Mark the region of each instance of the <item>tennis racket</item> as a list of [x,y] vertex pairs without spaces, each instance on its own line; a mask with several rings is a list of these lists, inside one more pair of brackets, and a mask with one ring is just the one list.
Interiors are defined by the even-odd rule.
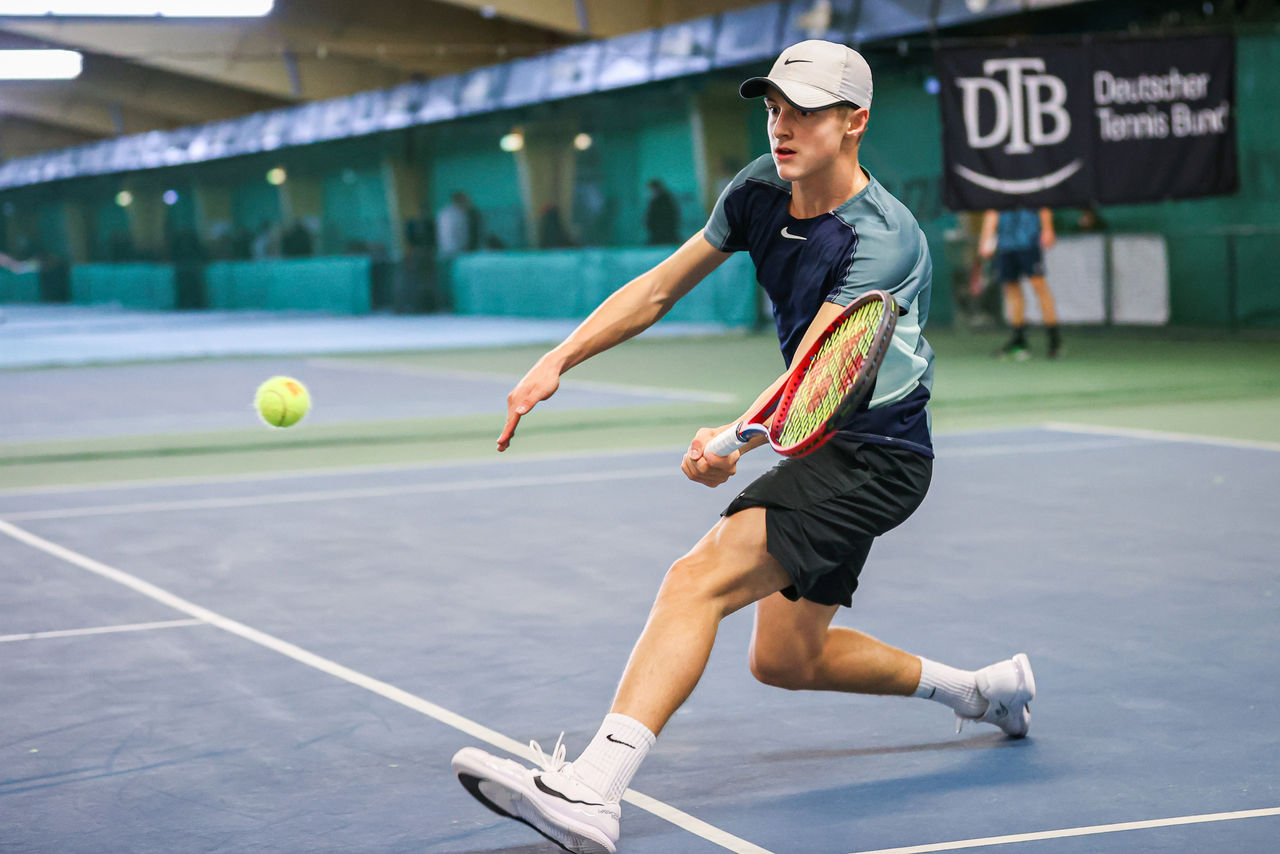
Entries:
[[851,418],[873,386],[881,362],[890,345],[898,316],[898,308],[892,295],[876,289],[863,295],[845,309],[819,336],[807,353],[795,361],[791,374],[772,398],[744,420],[716,435],[705,447],[706,451],[719,456],[725,456],[746,445],[755,434],[764,434],[778,453],[789,456],[802,456],[819,448]]

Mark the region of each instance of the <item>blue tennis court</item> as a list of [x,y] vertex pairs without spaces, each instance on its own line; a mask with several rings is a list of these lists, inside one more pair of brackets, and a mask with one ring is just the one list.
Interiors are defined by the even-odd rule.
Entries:
[[[522,825],[498,819],[475,803],[451,777],[449,756],[466,744],[518,751],[532,737],[548,749],[562,729],[573,756],[593,734],[664,570],[709,525],[732,494],[687,484],[675,449],[604,456],[592,453],[0,492],[0,678],[6,686],[5,772],[0,783],[0,835],[10,851],[284,851],[545,852],[555,848]],[[968,849],[1067,852],[1269,850],[1280,822],[1275,681],[1265,678],[1280,647],[1273,559],[1280,536],[1262,521],[1280,475],[1280,449],[1271,444],[1056,427],[942,435],[932,494],[912,520],[877,544],[853,608],[836,618],[910,650],[974,668],[1021,649],[1031,655],[1039,685],[1030,739],[1016,743],[982,727],[954,735],[951,715],[939,705],[897,699],[780,692],[753,682],[744,662],[751,615],[728,618],[701,686],[663,734],[624,804],[622,852],[918,852]],[[770,462],[763,451],[746,458],[740,479]]]

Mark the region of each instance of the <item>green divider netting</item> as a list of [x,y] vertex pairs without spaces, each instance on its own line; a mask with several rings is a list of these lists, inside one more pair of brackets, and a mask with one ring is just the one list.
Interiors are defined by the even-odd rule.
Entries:
[[1175,325],[1196,326],[1225,326],[1229,321],[1229,307],[1222,294],[1226,268],[1226,243],[1220,236],[1205,234],[1175,236],[1166,243],[1171,273],[1170,302],[1170,322]]
[[39,276],[38,272],[16,273],[5,270],[0,270],[0,303],[28,303],[41,301],[41,294]]
[[[458,314],[558,318],[579,318],[587,315],[614,290],[659,263],[671,253],[672,247],[552,250],[495,253],[484,252],[461,255],[452,262],[451,285],[455,310]],[[665,319],[678,322],[752,326],[757,322],[759,290],[749,256],[737,252],[674,307]]]
[[170,264],[140,263],[83,264],[73,266],[71,273],[71,295],[73,303],[84,304],[115,303],[128,308],[169,310],[175,308],[177,304],[174,269]]
[[366,256],[337,256],[317,258],[213,262],[204,271],[205,306],[212,309],[315,310],[346,314],[365,314],[371,310],[370,259]]
[[1276,260],[1280,255],[1280,230],[1260,233],[1235,235],[1230,246],[1235,292],[1234,298],[1235,322],[1246,328],[1280,328],[1280,277],[1275,270]]
[[[211,263],[196,273],[198,296],[179,301],[176,270],[172,265],[149,263],[112,263],[75,265],[71,271],[71,302],[82,304],[114,303],[128,308],[170,310],[181,307],[199,307],[222,310],[310,310],[346,314],[365,314],[371,311],[371,259],[366,256],[338,256],[330,257]],[[38,301],[41,297],[38,274],[15,275],[5,272],[0,277],[0,302]]]

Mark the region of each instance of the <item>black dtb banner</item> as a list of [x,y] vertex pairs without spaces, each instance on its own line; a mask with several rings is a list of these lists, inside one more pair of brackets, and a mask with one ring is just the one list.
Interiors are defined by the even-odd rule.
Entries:
[[1030,42],[1012,48],[939,50],[937,57],[944,160],[944,203],[954,210],[1127,203],[1230,193],[1237,189],[1234,107],[1234,41],[1228,36],[1158,39],[1108,39],[1088,43]]

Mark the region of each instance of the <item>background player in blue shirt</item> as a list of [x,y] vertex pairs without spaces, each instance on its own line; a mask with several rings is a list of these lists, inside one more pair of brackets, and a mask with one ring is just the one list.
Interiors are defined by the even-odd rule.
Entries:
[[[859,53],[841,44],[808,40],[784,50],[767,78],[751,78],[740,87],[744,98],[764,97],[772,152],[749,165],[725,188],[706,227],[660,264],[616,291],[562,343],[542,357],[508,395],[508,419],[497,443],[505,451],[521,418],[556,391],[564,371],[650,327],[734,250],[749,251],[772,302],[784,361],[801,351],[859,294],[874,287],[890,291],[904,310],[867,408],[843,431],[810,456],[783,461],[742,490],[703,539],[670,567],[623,675],[610,712],[584,752],[570,764],[560,743],[534,770],[474,748],[459,750],[452,763],[466,789],[494,811],[525,822],[575,852],[613,852],[618,838],[621,796],[664,725],[692,692],[706,665],[721,618],[756,603],[750,662],[752,673],[767,684],[788,688],[925,697],[948,705],[961,719],[993,723],[1015,738],[1027,734],[1035,683],[1025,654],[970,672],[918,657],[855,630],[830,625],[839,606],[849,604],[873,539],[904,521],[922,501],[928,486],[933,456],[927,407],[932,379],[932,352],[921,333],[927,319],[932,271],[926,242],[913,216],[859,164],[858,147],[867,128],[872,92],[871,71]],[[715,487],[734,474],[740,454],[764,443],[762,438],[724,458],[702,452],[720,425],[698,430],[681,464],[693,481]]]
[[979,243],[979,253],[984,258],[993,258],[997,277],[1002,284],[1012,327],[1011,338],[998,354],[1025,360],[1029,355],[1025,334],[1025,302],[1021,285],[1021,278],[1027,278],[1035,291],[1048,337],[1047,356],[1053,360],[1061,354],[1061,342],[1055,303],[1045,275],[1043,252],[1055,244],[1056,236],[1049,208],[1036,209],[1018,208],[1005,211],[990,210],[985,213]]

